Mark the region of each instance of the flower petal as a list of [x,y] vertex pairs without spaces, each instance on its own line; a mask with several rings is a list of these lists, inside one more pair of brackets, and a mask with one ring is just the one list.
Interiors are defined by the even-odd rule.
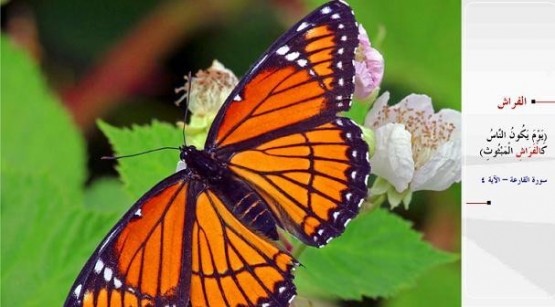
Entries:
[[461,113],[458,111],[450,109],[443,109],[435,115],[439,117],[445,122],[451,123],[455,126],[455,130],[454,130],[452,135],[452,139],[459,139],[461,138],[462,128],[461,117]]
[[382,120],[379,116],[380,115],[380,111],[384,109],[387,105],[390,96],[389,92],[385,92],[377,98],[372,107],[370,111],[367,113],[364,124],[366,127],[375,128],[379,127],[379,126],[383,125]]
[[359,27],[359,33],[358,37],[359,41],[359,45],[356,52],[354,64],[355,70],[355,86],[354,95],[357,99],[364,100],[369,97],[374,90],[379,86],[383,78],[384,70],[384,59],[380,52],[373,48],[372,48],[366,31],[361,24]]
[[441,191],[447,189],[452,183],[461,181],[461,144],[460,139],[455,139],[440,146],[428,161],[414,173],[414,177],[411,183],[411,187],[412,191],[427,190]]
[[420,94],[410,94],[401,100],[399,103],[392,107],[392,109],[402,109],[407,110],[422,111],[426,116],[434,114],[434,111],[432,101],[430,97],[426,95]]
[[375,154],[371,159],[371,164],[373,167],[373,173],[389,181],[395,188],[399,192],[404,191],[408,186],[414,174],[414,162],[412,157],[411,140],[411,134],[406,130],[404,125],[390,123],[375,130],[376,150]]

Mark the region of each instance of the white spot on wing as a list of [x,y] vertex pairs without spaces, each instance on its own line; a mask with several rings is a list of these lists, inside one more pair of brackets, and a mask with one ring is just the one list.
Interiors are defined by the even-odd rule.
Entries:
[[281,287],[278,289],[279,293],[283,293],[286,289],[286,287]]
[[134,214],[135,216],[140,217],[142,216],[142,211],[140,207]]
[[332,11],[330,7],[327,6],[323,8],[322,7],[321,12],[323,14],[328,14]]
[[346,198],[349,202],[352,196],[352,192],[351,194],[350,192],[346,194]]
[[343,67],[342,62],[340,61],[336,64],[337,68],[342,69]]
[[346,227],[351,220],[350,218],[346,220],[344,224],[344,227]]
[[360,208],[364,200],[365,199],[360,199],[358,205],[356,205]]
[[291,61],[293,61],[299,57],[300,53],[298,52],[292,52],[288,54],[284,57],[288,60]]
[[347,36],[345,35],[344,34],[341,38],[341,41],[346,41],[347,40]]
[[344,24],[339,24],[338,28],[340,29],[344,29]]
[[242,97],[239,95],[235,95],[234,99],[232,100],[237,101],[242,101]]
[[298,32],[301,31],[309,26],[309,24],[305,22],[304,22],[300,24],[297,29]]
[[294,299],[296,295],[292,295],[288,302],[290,305],[291,303]]
[[100,258],[96,263],[94,269],[94,270],[98,275],[101,272],[104,267],[104,264],[102,260]]
[[319,229],[318,232],[319,235],[321,235],[325,232],[324,231],[323,229]]
[[122,285],[121,279],[120,281],[118,278],[114,278],[114,285],[116,289],[119,289]]
[[110,281],[112,279],[113,273],[112,269],[111,269],[107,267],[104,270],[104,275],[103,273],[104,278],[106,281]]
[[75,296],[76,297],[78,298],[80,294],[82,289],[82,285],[80,283],[74,290],[74,292],[73,292]]
[[357,150],[353,150],[352,155],[354,155],[352,156],[356,158],[358,153]]
[[340,86],[344,86],[344,79],[342,78],[341,77],[338,81],[338,83]]
[[332,216],[333,216],[334,220],[338,220],[337,219],[340,214],[340,213],[341,212],[338,211],[334,212]]
[[340,15],[337,13],[333,14],[331,17],[332,19],[336,19],[340,18]]
[[357,178],[356,177],[357,171],[353,171],[351,174],[351,177],[353,180]]
[[308,63],[306,59],[301,59],[297,60],[298,65],[301,67],[305,67],[307,64]]
[[276,53],[280,55],[284,55],[291,49],[286,45],[283,46],[278,49],[277,49]]
[[341,55],[344,53],[344,48],[339,48],[341,49],[338,49],[337,53]]
[[349,131],[346,135],[347,139],[351,139],[352,137],[352,135]]

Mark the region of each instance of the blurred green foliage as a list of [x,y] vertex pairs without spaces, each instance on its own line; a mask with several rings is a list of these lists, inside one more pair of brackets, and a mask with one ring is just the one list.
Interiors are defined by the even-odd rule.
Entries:
[[461,306],[461,279],[460,262],[442,266],[433,269],[427,274],[420,277],[417,282],[414,288],[407,289],[386,303],[385,307],[417,307],[440,306]]
[[13,46],[3,35],[1,39],[2,69],[2,141],[1,174],[2,188],[1,199],[2,271],[1,275],[2,291],[1,306],[56,306],[61,304],[84,259],[90,254],[100,239],[112,225],[115,215],[109,210],[98,212],[87,210],[83,204],[83,185],[86,171],[84,167],[84,141],[61,104],[48,90],[42,77],[37,68],[24,53]]
[[390,297],[397,294],[400,290],[414,285],[415,279],[430,268],[453,261],[456,257],[454,255],[438,251],[422,241],[419,233],[412,230],[410,224],[388,210],[379,208],[374,211],[360,214],[339,238],[335,239],[324,249],[311,248],[306,250],[300,259],[303,266],[298,269],[296,276],[296,283],[301,294],[322,298],[352,300],[360,300],[364,297]]

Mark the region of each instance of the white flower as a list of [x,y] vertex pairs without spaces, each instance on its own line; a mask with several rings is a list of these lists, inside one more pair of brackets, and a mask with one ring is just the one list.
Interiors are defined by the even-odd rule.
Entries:
[[[192,145],[198,148],[203,148],[210,127],[217,113],[223,104],[237,84],[238,80],[234,73],[230,70],[226,68],[218,61],[214,60],[211,67],[205,70],[199,70],[191,80],[186,76],[186,81],[185,85],[176,89],[176,93],[183,92],[183,94],[176,103],[178,104],[187,99],[187,106],[191,114],[190,120],[185,129],[187,144]],[[182,166],[178,165],[178,171]],[[181,121],[180,125],[185,125]]]
[[367,115],[364,125],[373,129],[375,133],[376,150],[371,162],[374,174],[387,180],[399,194],[407,193],[407,188],[411,191],[428,190],[440,191],[446,189],[455,182],[459,182],[461,177],[461,117],[460,112],[448,109],[444,109],[434,114],[431,98],[425,95],[410,94],[395,106],[387,106],[390,94],[386,92],[376,100],[373,107]]
[[[177,101],[178,104],[189,96],[189,100],[186,105],[193,115],[203,117],[203,116],[214,117],[220,108],[237,84],[238,80],[234,73],[225,67],[218,61],[214,60],[211,67],[206,70],[199,70],[194,77],[190,81],[186,76],[186,82],[184,86],[176,89],[176,92],[184,92],[183,96]],[[190,87],[191,92],[187,93]]]

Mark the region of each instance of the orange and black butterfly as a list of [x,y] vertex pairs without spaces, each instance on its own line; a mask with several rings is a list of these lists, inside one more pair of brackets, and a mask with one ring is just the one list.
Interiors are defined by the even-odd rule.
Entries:
[[181,147],[180,159],[188,166],[163,180],[138,200],[110,232],[85,265],[70,291],[64,306],[284,306],[291,302],[296,293],[292,272],[297,263],[291,255],[277,247],[272,241],[278,239],[278,227],[287,230],[306,244],[321,247],[343,232],[347,224],[356,214],[367,193],[367,181],[370,171],[368,149],[359,128],[347,118],[337,116],[337,112],[349,110],[354,88],[354,55],[358,42],[358,28],[350,7],[342,1],[331,1],[313,12],[295,25],[274,43],[254,65],[229,96],[212,125],[203,151],[187,145]]

